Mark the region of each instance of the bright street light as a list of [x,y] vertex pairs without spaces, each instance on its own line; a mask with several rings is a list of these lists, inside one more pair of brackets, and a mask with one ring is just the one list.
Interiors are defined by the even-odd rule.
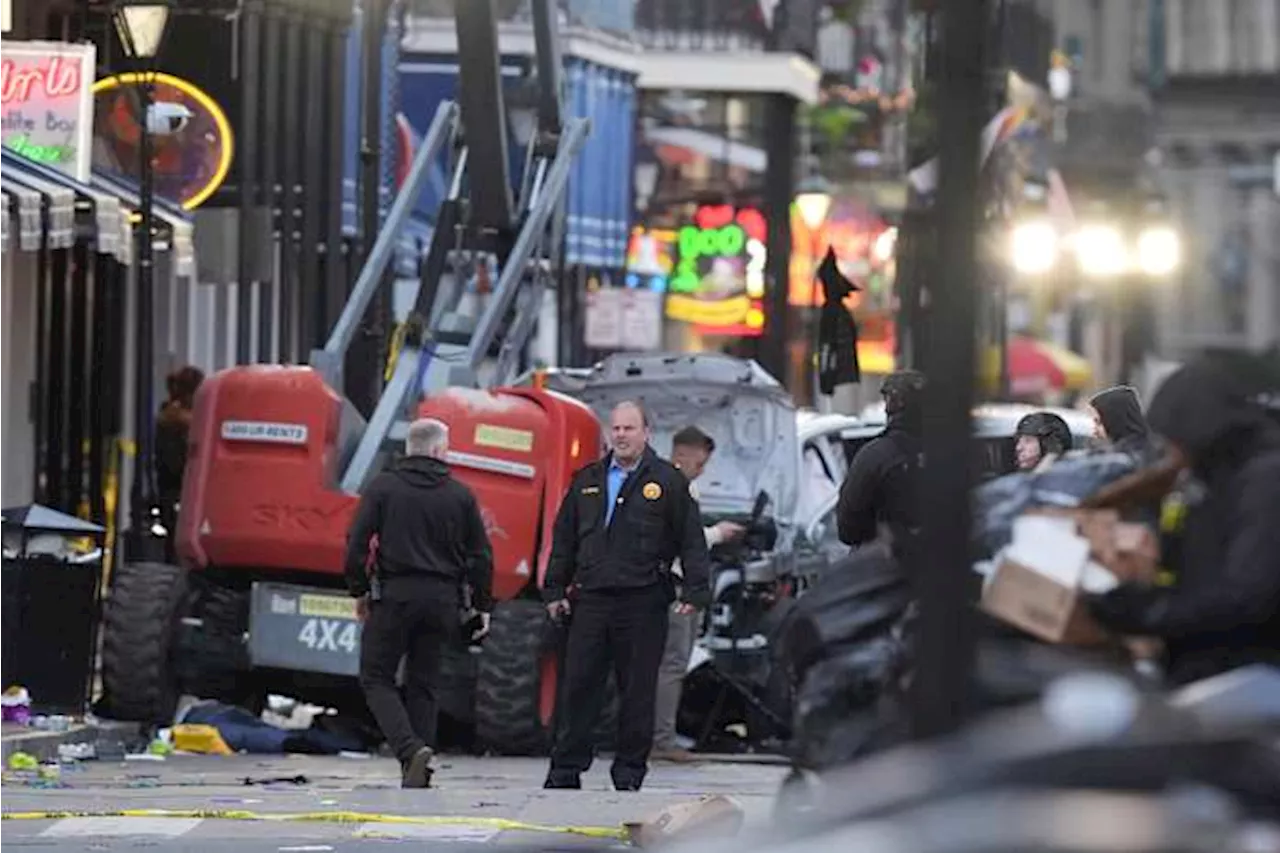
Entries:
[[1097,224],[1083,227],[1077,233],[1075,239],[1075,249],[1081,270],[1087,276],[1098,278],[1117,275],[1125,271],[1129,260],[1123,238],[1119,230],[1113,226]]
[[1056,262],[1058,251],[1058,238],[1056,230],[1050,223],[1042,221],[1032,221],[1018,224],[1013,227],[1010,237],[1010,259],[1015,270],[1021,274],[1036,275],[1045,273],[1052,269]]
[[1138,265],[1142,272],[1150,276],[1167,276],[1176,270],[1181,264],[1181,242],[1177,233],[1173,228],[1166,226],[1154,226],[1141,231],[1137,243]]
[[795,197],[795,203],[802,220],[810,232],[816,232],[826,220],[832,201],[832,194],[830,184],[820,176],[815,175],[802,182]]

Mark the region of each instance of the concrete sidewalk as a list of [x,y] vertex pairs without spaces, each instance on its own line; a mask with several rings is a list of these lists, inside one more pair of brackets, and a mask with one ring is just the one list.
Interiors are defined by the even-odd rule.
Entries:
[[58,746],[65,744],[94,743],[105,742],[131,744],[142,739],[143,729],[139,724],[97,720],[74,722],[64,731],[50,731],[6,722],[0,730],[1,758],[7,764],[9,756],[16,752],[26,752],[41,761],[58,760]]

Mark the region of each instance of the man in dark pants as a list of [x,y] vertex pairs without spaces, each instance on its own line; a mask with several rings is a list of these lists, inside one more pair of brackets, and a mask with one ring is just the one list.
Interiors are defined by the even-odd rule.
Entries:
[[[346,580],[364,625],[361,642],[360,679],[370,710],[402,766],[402,788],[428,788],[437,724],[436,692],[443,648],[460,630],[464,588],[469,587],[471,604],[480,614],[475,640],[487,633],[491,608],[492,554],[478,505],[469,488],[451,478],[444,460],[448,445],[448,426],[438,421],[424,418],[409,426],[404,460],[375,478],[362,497],[350,530],[345,566]],[[405,685],[408,710],[396,686],[396,676],[400,661],[406,656]],[[373,578],[367,568],[373,563]]]
[[610,427],[613,452],[575,474],[556,520],[543,598],[553,619],[571,618],[558,713],[561,717],[545,788],[578,788],[593,759],[593,736],[602,705],[609,667],[612,663],[620,695],[617,747],[610,775],[617,791],[637,791],[642,785],[653,740],[656,684],[668,627],[668,615],[677,590],[669,570],[673,559],[681,559],[684,574],[677,611],[687,613],[709,604],[709,557],[696,502],[682,473],[648,447],[649,421],[638,403],[624,402],[613,408]]

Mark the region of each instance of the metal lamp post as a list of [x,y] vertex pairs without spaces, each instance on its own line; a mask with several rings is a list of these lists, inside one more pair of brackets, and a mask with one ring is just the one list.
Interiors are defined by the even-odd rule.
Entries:
[[[830,184],[821,176],[815,174],[801,182],[794,202],[810,236],[811,270],[811,294],[810,303],[811,313],[816,315],[818,286],[816,280],[821,244],[820,229],[827,219],[833,199]],[[816,316],[811,316],[810,321],[812,325],[808,343],[808,370],[813,390],[813,400],[815,407],[819,396],[818,367],[816,359],[819,348],[818,336],[820,327]]]
[[154,354],[153,177],[151,145],[154,65],[167,29],[171,8],[164,0],[124,0],[114,6],[112,18],[123,51],[132,67],[139,103],[139,212],[141,220],[137,248],[137,272],[135,384],[135,464],[130,496],[130,536],[127,550],[129,559],[151,559],[147,545],[151,534],[154,495],[153,444],[152,430]]

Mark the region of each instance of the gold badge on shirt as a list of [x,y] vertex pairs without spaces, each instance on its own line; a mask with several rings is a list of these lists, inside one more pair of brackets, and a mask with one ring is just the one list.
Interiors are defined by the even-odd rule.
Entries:
[[642,494],[645,499],[652,501],[659,499],[662,494],[662,490],[659,484],[655,482],[649,482],[642,487]]

